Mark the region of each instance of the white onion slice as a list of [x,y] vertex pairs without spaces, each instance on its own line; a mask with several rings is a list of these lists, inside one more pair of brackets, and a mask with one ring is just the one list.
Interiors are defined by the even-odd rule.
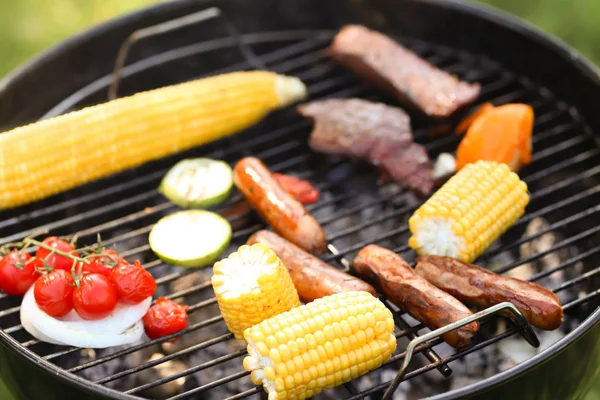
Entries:
[[88,321],[82,319],[77,315],[70,314],[67,320],[57,319],[48,315],[40,309],[35,301],[32,286],[23,299],[21,307],[21,323],[28,332],[39,340],[57,344],[88,348],[103,348],[127,344],[137,341],[142,337],[144,330],[141,319],[150,306],[151,298],[146,299],[141,304],[131,306],[120,304],[111,315],[100,320]]
[[64,345],[64,343],[56,341],[49,337],[45,335],[36,328],[32,324],[28,313],[24,313],[21,307],[20,320],[21,318],[21,324],[27,332],[29,332],[32,336],[41,341],[53,344]]
[[124,330],[131,326],[136,322],[141,320],[151,306],[152,298],[149,297],[137,305],[130,305],[119,303],[110,315],[104,318],[96,320],[85,320],[79,316],[75,310],[57,320],[63,322],[70,327],[76,329],[83,329],[87,332],[91,333],[100,334],[110,332],[119,332]]

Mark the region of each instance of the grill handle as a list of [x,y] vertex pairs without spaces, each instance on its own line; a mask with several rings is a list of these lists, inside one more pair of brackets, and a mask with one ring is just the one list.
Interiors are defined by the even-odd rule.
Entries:
[[113,72],[113,79],[108,90],[108,100],[115,100],[118,96],[118,90],[121,77],[121,70],[124,68],[126,59],[130,49],[135,43],[143,39],[159,35],[219,17],[222,19],[225,27],[229,36],[233,38],[245,60],[255,69],[265,69],[265,66],[252,51],[249,46],[245,44],[239,32],[232,23],[222,12],[220,8],[216,7],[211,7],[206,9],[144,28],[137,30],[130,34],[122,44],[117,55]]
[[401,368],[400,369],[383,396],[383,400],[391,400],[394,393],[403,379],[406,373],[413,354],[416,347],[421,344],[441,336],[446,333],[476,321],[480,321],[492,315],[504,310],[510,311],[513,317],[511,319],[518,324],[521,328],[520,332],[524,339],[532,346],[536,348],[540,345],[539,340],[528,321],[518,309],[511,302],[503,302],[488,308],[463,319],[413,339],[408,344]]

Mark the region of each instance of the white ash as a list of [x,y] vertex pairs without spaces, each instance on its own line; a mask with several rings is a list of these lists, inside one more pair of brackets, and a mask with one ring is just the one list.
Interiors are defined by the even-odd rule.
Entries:
[[[144,382],[154,382],[164,378],[169,377],[184,371],[188,368],[187,364],[178,360],[169,360],[150,368],[142,371],[141,371],[139,375],[140,380]],[[141,395],[145,397],[154,398],[161,398],[170,397],[178,394],[186,383],[187,377],[184,376],[170,381],[166,383],[144,391]],[[149,358],[148,362],[159,360],[164,357],[164,354],[156,353]]]
[[[157,346],[151,346],[144,349],[91,367],[83,370],[76,374],[92,381],[96,381],[140,365],[159,347]],[[57,362],[61,367],[68,369],[103,357],[129,348],[149,340],[143,337],[140,341],[129,345],[113,347],[108,349],[83,349],[78,353],[80,357],[63,357]],[[131,374],[125,377],[103,384],[108,387],[121,390],[124,388],[129,389],[146,382],[140,382],[136,374]]]

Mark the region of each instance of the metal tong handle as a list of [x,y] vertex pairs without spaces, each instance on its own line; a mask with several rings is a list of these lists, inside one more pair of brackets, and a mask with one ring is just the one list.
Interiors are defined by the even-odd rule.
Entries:
[[176,30],[180,28],[217,17],[221,15],[221,10],[215,6],[207,9],[178,18],[137,30],[130,34],[120,47],[113,72],[113,79],[108,90],[108,99],[112,100],[116,99],[121,75],[121,71],[124,67],[127,56],[132,45],[142,39]]
[[400,369],[383,396],[383,400],[391,400],[394,393],[403,379],[406,373],[414,351],[417,346],[470,323],[481,320],[485,318],[501,311],[507,309],[513,314],[513,320],[522,328],[520,333],[527,342],[535,348],[539,347],[540,343],[538,338],[528,321],[518,309],[511,302],[504,302],[488,308],[463,319],[418,337],[410,341],[407,347],[403,363]]

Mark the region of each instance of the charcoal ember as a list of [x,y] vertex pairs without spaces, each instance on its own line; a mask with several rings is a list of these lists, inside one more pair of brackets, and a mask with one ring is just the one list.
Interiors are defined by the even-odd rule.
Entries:
[[[508,275],[518,277],[521,279],[528,279],[537,274],[553,270],[558,267],[564,262],[577,256],[579,252],[577,248],[573,246],[565,246],[553,251],[552,248],[565,239],[557,231],[551,231],[540,235],[540,236],[525,243],[520,246],[520,254],[521,258],[534,257],[534,260],[510,271]],[[546,276],[536,280],[537,283],[545,287],[552,288],[558,287],[563,282],[574,278],[580,275],[584,272],[584,266],[582,262],[576,262],[572,267],[564,269],[560,269]],[[547,230],[550,225],[545,219],[539,217],[534,219],[528,224],[524,236],[527,237],[538,234],[543,231]],[[571,288],[557,293],[562,302],[568,301],[573,298],[575,294]],[[529,269],[528,275],[523,273],[519,273],[520,269]],[[549,253],[539,257],[535,256],[544,253]]]
[[[151,355],[159,346],[150,346],[141,350],[119,357],[107,361],[82,370],[79,375],[91,381],[96,381],[140,365],[151,356]],[[73,368],[79,365],[95,361],[96,360],[127,349],[145,342],[148,338],[144,338],[139,341],[132,344],[104,349],[82,349],[79,353],[79,357],[65,357],[61,365],[65,369]],[[141,384],[136,374],[130,374],[118,379],[105,383],[105,386],[116,389],[131,388]]]
[[[139,379],[143,382],[155,382],[162,379],[167,378],[184,371],[188,368],[187,364],[180,360],[168,360],[155,366],[144,370],[139,373]],[[183,376],[172,380],[161,385],[146,390],[141,393],[144,397],[159,398],[171,397],[179,393],[186,383],[187,377]],[[152,362],[165,357],[162,353],[154,353],[146,362]]]
[[[189,364],[196,367],[211,363],[216,359],[245,349],[245,342],[232,339],[224,342],[220,342],[192,354],[189,358]],[[207,385],[219,380],[226,378],[239,373],[243,370],[243,356],[239,356],[228,361],[220,363],[215,366],[201,369],[193,374],[199,386]],[[248,390],[256,386],[250,381],[249,375],[220,385],[210,390],[203,393],[202,398],[208,400],[220,400]],[[249,397],[254,399],[259,397]]]

